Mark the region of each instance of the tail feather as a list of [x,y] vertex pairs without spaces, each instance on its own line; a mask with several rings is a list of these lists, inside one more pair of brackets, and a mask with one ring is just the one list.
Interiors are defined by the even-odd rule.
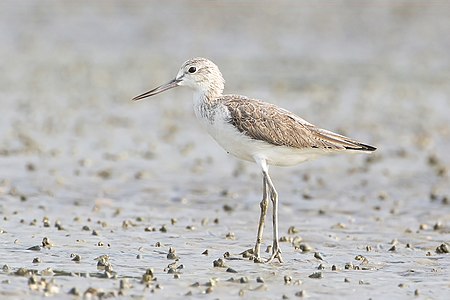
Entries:
[[317,133],[322,140],[330,144],[333,148],[359,151],[372,152],[376,150],[377,148],[370,145],[359,142],[360,141],[353,140],[347,137],[327,130],[322,129]]

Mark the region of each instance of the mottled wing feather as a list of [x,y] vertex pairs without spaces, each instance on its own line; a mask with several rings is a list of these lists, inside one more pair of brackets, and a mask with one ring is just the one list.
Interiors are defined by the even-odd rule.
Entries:
[[290,112],[271,104],[235,95],[226,95],[221,99],[228,109],[230,113],[230,123],[236,127],[239,131],[253,139],[260,140],[279,146],[285,146],[302,149],[311,148],[315,148],[332,150],[347,149],[369,151],[376,150],[372,146],[365,145],[341,135],[322,129],[318,128]]

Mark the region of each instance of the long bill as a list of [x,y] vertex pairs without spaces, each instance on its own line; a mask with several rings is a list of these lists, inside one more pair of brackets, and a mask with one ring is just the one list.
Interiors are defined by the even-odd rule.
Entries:
[[176,78],[167,83],[157,87],[149,91],[137,96],[133,98],[132,97],[132,101],[137,101],[160,93],[178,86],[181,80]]

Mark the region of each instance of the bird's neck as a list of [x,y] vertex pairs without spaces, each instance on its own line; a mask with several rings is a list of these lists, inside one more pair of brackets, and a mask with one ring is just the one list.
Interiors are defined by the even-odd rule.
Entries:
[[220,101],[220,95],[209,94],[196,91],[194,94],[193,101],[194,111],[197,118],[203,123],[211,123],[214,121],[216,110],[216,108]]

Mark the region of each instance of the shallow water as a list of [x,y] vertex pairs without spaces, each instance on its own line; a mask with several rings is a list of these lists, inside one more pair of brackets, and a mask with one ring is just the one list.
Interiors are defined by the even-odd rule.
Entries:
[[[128,296],[142,299],[154,294],[159,297],[227,298],[236,297],[268,299],[287,297],[371,299],[390,298],[445,298],[450,289],[448,254],[435,252],[437,247],[450,241],[450,196],[448,172],[450,143],[450,96],[449,18],[450,7],[442,2],[380,2],[370,5],[357,2],[335,2],[320,4],[289,2],[268,3],[176,2],[164,5],[157,2],[123,1],[84,3],[65,1],[3,1],[0,5],[0,53],[3,58],[0,75],[0,102],[3,110],[0,120],[0,263],[7,266],[0,273],[0,294],[2,298],[40,298],[44,296],[74,298],[69,292],[74,287],[81,297]],[[285,263],[264,265],[241,259],[240,253],[254,245],[261,193],[261,179],[257,166],[229,157],[197,124],[191,108],[191,93],[181,88],[135,104],[128,99],[173,78],[182,62],[193,56],[207,56],[218,64],[227,81],[226,93],[239,93],[276,103],[327,129],[343,133],[378,147],[373,155],[327,157],[292,168],[271,168],[271,174],[280,195],[280,235],[288,240],[300,236],[311,250],[303,253],[288,242],[281,242]],[[96,258],[107,254],[112,270],[98,270]],[[26,250],[41,243],[44,237],[50,238],[51,246],[38,251]],[[220,269],[212,264],[227,251],[231,256]],[[151,267],[157,280],[142,283],[142,275]],[[167,266],[175,261],[166,257],[171,246],[179,259],[172,270]],[[271,220],[267,220],[264,248],[271,242]],[[72,261],[72,253],[80,255],[80,262]],[[320,278],[309,278],[314,272],[322,272]],[[292,225],[299,232],[287,234]]]

